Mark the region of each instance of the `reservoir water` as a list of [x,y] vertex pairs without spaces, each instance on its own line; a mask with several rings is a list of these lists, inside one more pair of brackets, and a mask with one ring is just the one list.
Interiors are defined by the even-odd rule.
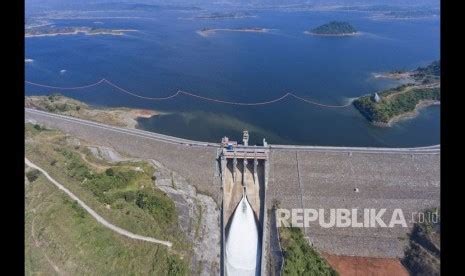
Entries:
[[260,254],[259,235],[257,226],[252,208],[244,194],[233,215],[226,240],[225,259],[225,276],[254,276],[259,275]]
[[[373,20],[362,12],[302,12],[252,11],[253,17],[223,20],[189,19],[199,11],[151,11],[89,12],[72,18],[55,16],[53,23],[57,26],[93,26],[116,29],[137,29],[123,36],[81,35],[27,38],[25,44],[25,78],[30,81],[58,86],[74,86],[87,84],[105,78],[131,91],[150,97],[163,97],[181,89],[204,96],[232,101],[253,102],[276,98],[288,92],[322,103],[335,105],[346,103],[349,99],[397,85],[395,81],[375,79],[373,73],[401,69],[413,69],[439,59],[439,19],[407,20]],[[425,146],[439,143],[440,106],[425,108],[416,118],[400,122],[390,129],[371,126],[352,106],[341,109],[324,108],[310,105],[291,98],[267,106],[240,107],[208,102],[184,96],[161,102],[149,101],[129,96],[105,85],[77,91],[60,91],[25,85],[27,95],[41,95],[58,92],[98,106],[122,106],[153,109],[164,113],[160,116],[140,120],[140,128],[190,139],[218,142],[225,135],[239,140],[242,129],[249,129],[252,144],[261,142],[263,136],[270,143],[358,146]],[[351,37],[322,37],[306,35],[304,31],[332,20],[347,21],[360,31],[362,35]],[[205,28],[236,28],[259,27],[273,29],[267,33],[220,32],[207,37],[200,36],[195,31]]]

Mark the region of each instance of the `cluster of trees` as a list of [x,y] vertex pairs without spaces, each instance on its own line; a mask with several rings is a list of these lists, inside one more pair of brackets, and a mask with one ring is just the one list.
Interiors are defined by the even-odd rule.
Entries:
[[397,88],[394,95],[388,98],[385,97],[389,94],[393,94],[392,90],[380,93],[381,101],[377,103],[371,96],[364,96],[354,101],[354,105],[369,121],[376,122],[388,123],[391,118],[409,112],[413,111],[418,103],[423,100],[433,100],[440,101],[440,88],[413,88],[407,91],[400,93],[395,93],[399,89]]
[[352,34],[357,32],[357,30],[351,25],[348,22],[332,21],[328,23],[315,28],[311,30],[312,33],[317,34],[329,34],[333,35],[342,34]]
[[176,222],[176,212],[174,203],[160,191],[154,191],[150,188],[141,190],[131,187],[134,183],[142,181],[141,177],[146,177],[145,181],[151,179],[142,172],[135,171],[129,168],[117,166],[110,168],[103,172],[99,173],[94,172],[83,162],[78,154],[68,149],[59,149],[60,153],[66,158],[66,172],[68,176],[78,181],[95,195],[97,200],[105,204],[113,204],[121,199],[142,209],[147,211],[155,219],[159,222],[165,225],[170,225]]
[[416,72],[425,74],[430,75],[440,76],[440,61],[433,61],[432,63],[425,67],[420,67],[416,69]]
[[435,61],[425,67],[419,67],[414,71],[413,78],[417,81],[421,81],[424,83],[429,83],[437,81],[439,81],[440,75],[440,63],[439,61]]

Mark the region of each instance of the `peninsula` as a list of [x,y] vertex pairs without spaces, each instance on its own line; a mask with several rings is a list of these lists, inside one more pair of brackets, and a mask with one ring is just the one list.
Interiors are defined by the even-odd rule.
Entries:
[[378,73],[374,73],[374,78],[382,78],[400,80],[408,80],[406,79],[412,80],[415,82],[421,82],[425,84],[430,83],[439,82],[440,72],[440,66],[439,61],[435,61],[427,66],[423,67],[418,67],[417,69],[409,71],[405,70],[393,70],[388,72]]
[[79,34],[90,35],[124,35],[126,32],[135,31],[137,30],[123,29],[112,29],[89,27],[64,27],[46,26],[41,27],[26,29],[25,34],[25,38],[32,37],[57,36],[58,35],[75,35]]
[[331,22],[324,24],[312,29],[309,31],[305,31],[306,34],[318,35],[327,36],[344,36],[353,35],[357,34],[357,31],[352,25],[347,22],[337,21],[331,21]]
[[402,78],[408,78],[413,80],[413,83],[406,84],[371,95],[362,96],[353,102],[354,106],[359,110],[362,115],[375,125],[380,126],[390,126],[401,119],[414,117],[420,108],[440,103],[440,65],[438,60],[425,67],[420,67],[414,70],[407,72],[391,72],[385,76],[397,79]]
[[83,119],[95,121],[115,126],[131,128],[136,128],[138,123],[137,118],[148,118],[161,114],[155,111],[143,109],[117,108],[100,108],[88,105],[80,101],[63,96],[59,94],[53,94],[48,96],[29,96],[25,97],[25,107],[75,117]]

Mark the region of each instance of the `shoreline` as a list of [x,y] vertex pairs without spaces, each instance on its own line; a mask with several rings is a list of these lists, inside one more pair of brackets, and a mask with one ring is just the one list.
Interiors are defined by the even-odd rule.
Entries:
[[377,122],[375,121],[371,122],[374,126],[381,127],[392,127],[395,123],[406,120],[413,119],[418,116],[421,110],[428,107],[436,105],[440,105],[440,101],[432,100],[422,100],[416,105],[414,110],[403,114],[397,115],[393,117],[387,122]]
[[[143,118],[150,118],[161,115],[165,113],[154,110],[137,108],[121,107],[108,107],[92,106],[78,100],[60,95],[52,101],[48,96],[25,96],[25,107],[32,108],[39,110],[80,118],[116,126],[125,127],[132,129],[137,129],[138,125],[138,119]],[[53,108],[53,111],[48,109]]]
[[25,34],[25,38],[40,37],[50,37],[66,35],[79,35],[79,34],[92,36],[93,35],[108,35],[121,36],[125,35],[126,32],[136,32],[139,30],[135,30],[127,29],[128,30],[122,29],[117,29],[119,30],[103,31],[97,32],[93,32],[86,30],[77,30],[70,32],[45,33],[41,34]]
[[441,17],[434,15],[429,16],[409,17],[401,17],[381,16],[377,16],[375,15],[373,16],[366,17],[369,19],[375,21],[395,21],[393,20],[406,21],[425,20],[433,20]]
[[372,73],[372,76],[376,79],[391,79],[395,80],[412,79],[413,73],[408,71],[408,72],[397,73],[387,72],[376,73]]

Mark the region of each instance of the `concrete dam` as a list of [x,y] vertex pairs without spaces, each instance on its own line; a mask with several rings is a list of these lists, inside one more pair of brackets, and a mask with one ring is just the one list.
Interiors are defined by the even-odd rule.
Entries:
[[[337,208],[354,209],[373,208],[377,209],[386,208],[388,212],[400,208],[407,215],[440,205],[440,145],[412,148],[385,148],[282,145],[269,144],[261,146],[236,145],[229,149],[228,143],[223,144],[188,140],[137,129],[128,129],[72,117],[26,108],[25,121],[41,124],[49,128],[59,129],[67,134],[111,148],[130,157],[155,160],[186,178],[199,192],[211,196],[218,205],[218,231],[222,231],[223,239],[217,247],[218,271],[224,272],[225,247],[234,216],[245,193],[256,223],[258,250],[261,256],[256,259],[262,275],[266,275],[281,263],[279,247],[272,245],[277,236],[272,215],[268,215],[274,202],[278,202],[283,209],[303,208],[326,209]],[[368,257],[395,258],[403,257],[407,241],[406,237],[414,225],[408,220],[408,228],[323,228],[314,222],[304,229],[304,234],[311,244],[321,252],[335,255]],[[237,219],[248,221],[249,216],[246,212]]]

